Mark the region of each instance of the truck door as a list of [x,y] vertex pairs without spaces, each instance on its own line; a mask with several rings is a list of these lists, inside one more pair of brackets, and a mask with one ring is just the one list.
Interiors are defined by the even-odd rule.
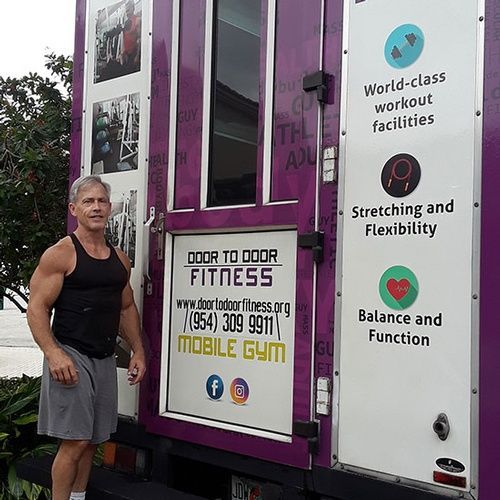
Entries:
[[303,77],[320,69],[321,1],[305,2],[301,0],[175,1],[154,3],[150,168],[151,245],[149,281],[146,287],[144,319],[153,354],[148,382],[143,386],[141,419],[152,432],[306,468],[311,464],[306,434],[311,424],[314,290],[316,271],[314,256],[318,175],[317,147],[319,107],[315,93],[303,91]]
[[[350,0],[345,2],[343,105],[341,117],[342,190],[340,204],[343,214],[339,248],[336,357],[339,374],[337,429],[338,458],[343,467],[411,483],[417,481],[426,488],[444,486],[475,495],[477,486],[478,269],[479,175],[481,141],[483,21],[482,2],[468,2],[459,13],[452,1],[371,1]],[[447,21],[451,11],[455,16],[452,23]]]

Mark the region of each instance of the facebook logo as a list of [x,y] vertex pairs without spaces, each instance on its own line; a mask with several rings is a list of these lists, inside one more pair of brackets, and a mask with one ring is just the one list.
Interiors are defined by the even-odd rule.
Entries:
[[224,385],[222,379],[218,375],[214,374],[207,379],[206,386],[206,390],[209,398],[213,400],[217,400],[221,398],[223,394],[224,390]]

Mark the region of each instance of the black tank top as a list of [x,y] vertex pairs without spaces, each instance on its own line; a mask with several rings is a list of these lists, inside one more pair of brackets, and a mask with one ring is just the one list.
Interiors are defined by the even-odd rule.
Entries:
[[62,289],[54,305],[54,318],[52,327],[55,338],[63,344],[71,346],[87,356],[102,359],[113,354],[119,326],[122,297],[122,292],[128,281],[128,273],[111,244],[106,242],[110,250],[110,256],[106,259],[96,259],[88,254],[74,233],[70,235],[76,250],[76,268],[64,278]]

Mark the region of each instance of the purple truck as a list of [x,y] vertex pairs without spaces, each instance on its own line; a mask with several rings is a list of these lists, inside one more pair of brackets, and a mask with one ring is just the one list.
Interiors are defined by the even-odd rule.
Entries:
[[[109,239],[128,253],[133,265],[132,279],[148,345],[150,370],[136,393],[126,387],[127,346],[117,345],[120,386],[120,427],[105,459],[127,492],[110,498],[144,498],[383,500],[458,498],[493,500],[499,499],[496,464],[500,459],[500,334],[500,258],[500,195],[500,0],[77,0],[71,175],[100,174],[113,188],[113,210],[107,230]],[[109,483],[94,489],[111,496]]]

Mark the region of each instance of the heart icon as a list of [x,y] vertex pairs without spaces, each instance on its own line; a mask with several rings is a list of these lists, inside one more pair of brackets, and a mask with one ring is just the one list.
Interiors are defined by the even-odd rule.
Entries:
[[398,281],[392,278],[387,281],[386,286],[388,291],[393,298],[397,301],[401,300],[409,292],[410,288],[410,283],[408,279],[404,278]]

